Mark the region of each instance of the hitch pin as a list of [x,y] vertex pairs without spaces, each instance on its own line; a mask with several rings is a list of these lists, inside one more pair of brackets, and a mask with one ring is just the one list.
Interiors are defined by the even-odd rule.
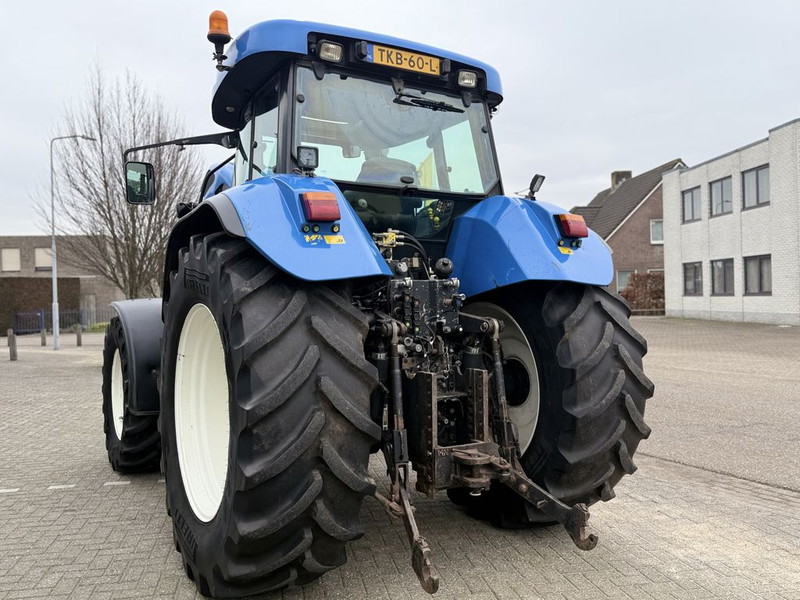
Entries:
[[403,508],[397,503],[389,499],[376,490],[374,493],[374,497],[383,505],[385,509],[392,517],[401,518],[403,517]]

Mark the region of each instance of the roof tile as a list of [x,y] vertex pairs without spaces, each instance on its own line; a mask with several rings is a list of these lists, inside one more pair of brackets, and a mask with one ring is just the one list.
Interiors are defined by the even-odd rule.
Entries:
[[660,182],[663,173],[685,163],[680,159],[674,159],[662,165],[625,181],[613,190],[609,188],[598,193],[592,201],[586,206],[574,207],[570,212],[584,216],[588,226],[604,239],[608,237]]

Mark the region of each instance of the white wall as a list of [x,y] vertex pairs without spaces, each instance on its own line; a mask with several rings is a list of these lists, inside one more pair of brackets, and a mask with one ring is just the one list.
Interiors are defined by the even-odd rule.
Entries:
[[[800,324],[800,194],[797,186],[800,175],[800,119],[771,130],[768,138],[689,169],[670,171],[663,176],[665,277],[666,315],[671,316]],[[768,254],[772,256],[772,294],[768,296],[744,296],[744,257]],[[770,204],[743,211],[742,172],[765,164],[770,166]],[[734,263],[734,296],[711,296],[711,260],[732,258]],[[728,176],[732,176],[732,213],[710,217],[710,196],[709,183]],[[703,296],[683,296],[683,263],[702,262],[703,278]],[[682,224],[682,192],[698,186],[701,190],[701,221]]]

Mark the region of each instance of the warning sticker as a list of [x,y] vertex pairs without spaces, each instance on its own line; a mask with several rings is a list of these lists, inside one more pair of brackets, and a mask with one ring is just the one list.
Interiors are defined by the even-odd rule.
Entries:
[[327,235],[315,233],[313,234],[309,233],[304,235],[304,240],[306,244],[314,246],[319,245],[333,245],[344,244],[346,239],[341,235]]
[[324,242],[324,237],[320,234],[305,234],[304,239],[307,244],[312,245],[316,245],[320,244]]

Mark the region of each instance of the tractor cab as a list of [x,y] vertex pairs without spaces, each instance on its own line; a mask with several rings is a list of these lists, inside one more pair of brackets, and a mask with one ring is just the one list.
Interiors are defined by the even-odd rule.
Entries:
[[306,22],[274,21],[257,24],[241,34],[228,50],[229,56],[219,56],[221,71],[211,108],[218,124],[240,131],[232,181],[235,185],[279,173],[313,175],[333,180],[370,233],[398,229],[422,241],[438,242],[442,249],[454,218],[484,198],[503,193],[490,128],[490,114],[501,100],[499,76],[490,66],[444,51],[367,32]]

